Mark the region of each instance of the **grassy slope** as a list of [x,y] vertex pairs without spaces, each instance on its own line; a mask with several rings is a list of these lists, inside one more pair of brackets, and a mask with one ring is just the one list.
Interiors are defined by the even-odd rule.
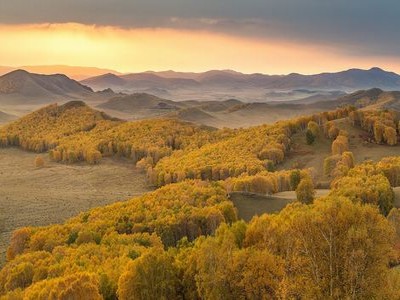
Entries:
[[[303,168],[314,168],[316,177],[322,188],[326,188],[330,179],[323,175],[323,163],[325,158],[331,155],[331,145],[332,141],[322,136],[312,145],[306,145],[305,133],[301,132],[296,134],[292,137],[293,147],[286,160],[279,167],[280,170],[294,168],[294,167]],[[380,161],[383,157],[392,156],[396,156],[400,154],[400,145],[394,146],[371,144],[373,143],[364,143],[362,138],[359,136],[365,136],[365,132],[359,128],[354,127],[345,119],[341,119],[336,121],[335,120],[338,128],[345,130],[349,133],[349,150],[353,152],[354,157],[357,164],[367,160]]]

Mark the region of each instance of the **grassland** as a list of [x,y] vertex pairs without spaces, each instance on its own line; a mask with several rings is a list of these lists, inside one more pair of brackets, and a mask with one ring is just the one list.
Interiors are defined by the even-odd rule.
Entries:
[[[255,194],[243,193],[232,193],[230,198],[234,204],[238,211],[238,217],[246,221],[250,221],[253,217],[257,215],[259,216],[265,213],[276,213],[280,211],[290,203],[296,201],[296,193],[292,191],[283,192],[277,193],[272,196],[268,196]],[[326,196],[330,191],[327,189],[317,189],[316,192],[316,197]]]
[[234,204],[238,211],[238,217],[246,221],[250,221],[253,217],[257,215],[261,215],[264,213],[273,213],[278,212],[284,208],[287,205],[294,201],[290,199],[279,198],[272,196],[267,196],[254,194],[238,193],[233,193],[230,198]]
[[39,226],[56,223],[61,223],[67,219],[91,208],[106,205],[121,200],[125,200],[149,191],[145,181],[145,176],[136,169],[130,161],[104,159],[100,165],[92,166],[85,164],[68,165],[50,162],[46,155],[42,155],[45,161],[45,168],[36,168],[34,164],[35,154],[12,148],[0,149],[0,265],[3,258],[12,231],[22,226]]
[[[250,221],[253,217],[257,215],[259,216],[265,213],[276,213],[280,211],[289,204],[296,201],[296,193],[292,191],[283,192],[277,193],[272,196],[259,195],[255,194],[241,193],[232,193],[230,198],[234,204],[238,211],[238,217],[246,221]],[[394,206],[400,209],[400,187],[393,188],[395,195],[395,201]],[[315,196],[316,198],[325,196],[329,194],[330,190],[328,189],[316,189],[316,193]]]

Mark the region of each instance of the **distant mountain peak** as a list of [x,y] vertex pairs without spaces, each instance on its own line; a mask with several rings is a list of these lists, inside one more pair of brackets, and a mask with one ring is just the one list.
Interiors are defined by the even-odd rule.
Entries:
[[[30,74],[29,72],[23,69],[18,69],[13,71],[12,71],[7,74]],[[6,73],[5,75],[7,75]]]
[[368,70],[370,71],[385,72],[386,72],[386,71],[378,67],[373,67]]

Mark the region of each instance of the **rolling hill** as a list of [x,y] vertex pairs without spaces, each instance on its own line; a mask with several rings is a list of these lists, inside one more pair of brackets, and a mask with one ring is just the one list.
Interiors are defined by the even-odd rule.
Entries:
[[177,78],[166,78],[159,76],[155,74],[147,73],[141,73],[118,76],[114,74],[109,73],[99,76],[81,81],[82,84],[89,86],[96,90],[99,90],[107,88],[112,88],[121,91],[130,91],[150,89],[167,89],[190,88],[197,87],[201,84],[193,79]]
[[169,110],[175,110],[184,106],[178,102],[176,102],[169,100],[163,99],[153,95],[145,93],[134,93],[134,94],[116,97],[112,98],[104,103],[99,105],[98,107],[108,109],[129,113],[137,112],[139,110],[147,109],[151,110],[156,109],[168,111]]
[[17,104],[34,103],[41,104],[52,101],[79,99],[87,97],[94,93],[92,89],[73,80],[62,74],[48,75],[43,75],[31,73],[23,70],[15,70],[0,77],[0,103]]
[[340,98],[336,101],[339,105],[350,104],[355,106],[359,108],[378,109],[390,109],[400,111],[400,91],[384,91],[375,87],[374,89],[364,90],[358,91]]
[[[226,127],[233,128],[254,126],[266,123],[271,123],[289,118],[335,109],[341,106],[352,105],[362,109],[388,109],[400,111],[400,92],[386,91],[376,88],[368,90],[361,90],[344,96],[339,92],[324,96],[313,95],[303,99],[291,101],[259,102],[245,103],[236,99],[231,99],[223,101],[200,101],[196,100],[184,101],[176,101],[168,100],[145,93],[137,93],[130,95],[125,95],[112,98],[98,107],[104,110],[108,113],[124,119],[144,119],[159,116],[165,116],[195,123],[219,128]],[[339,97],[333,97],[336,93]]]

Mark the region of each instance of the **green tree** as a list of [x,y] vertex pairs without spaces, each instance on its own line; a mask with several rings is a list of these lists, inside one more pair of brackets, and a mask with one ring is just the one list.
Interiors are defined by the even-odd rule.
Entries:
[[315,142],[315,138],[316,138],[312,132],[311,130],[307,129],[306,134],[306,141],[308,145],[310,145],[314,143]]
[[312,203],[313,199],[314,199],[315,193],[314,186],[312,181],[311,178],[307,177],[301,180],[296,190],[297,200],[303,203],[308,204]]
[[298,170],[293,170],[290,174],[290,186],[292,190],[296,190],[299,183],[300,183],[301,179],[301,174],[300,170],[296,169]]

